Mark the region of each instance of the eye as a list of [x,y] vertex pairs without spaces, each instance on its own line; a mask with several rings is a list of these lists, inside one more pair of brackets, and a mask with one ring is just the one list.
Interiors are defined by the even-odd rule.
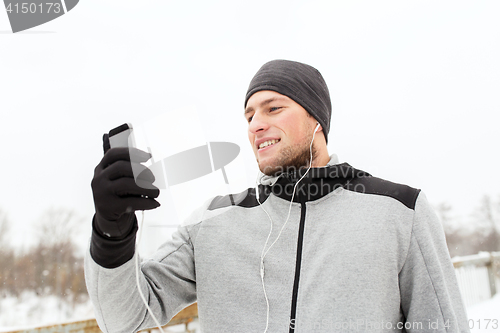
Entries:
[[270,112],[278,110],[282,108],[283,107],[271,107],[270,110]]
[[250,123],[253,117],[254,116],[251,116],[247,118],[247,122]]

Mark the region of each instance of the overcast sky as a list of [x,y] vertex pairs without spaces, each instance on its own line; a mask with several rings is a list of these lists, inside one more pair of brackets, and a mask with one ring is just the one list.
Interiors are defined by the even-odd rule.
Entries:
[[[281,1],[223,2],[141,1],[97,1],[83,0],[67,14],[53,21],[21,33],[11,34],[7,13],[0,11],[0,139],[2,144],[0,209],[7,213],[13,225],[13,242],[21,243],[36,235],[35,223],[47,208],[73,209],[82,219],[82,237],[86,238],[94,210],[90,185],[94,168],[102,157],[102,133],[127,121],[138,127],[152,122],[165,129],[162,139],[149,138],[150,144],[164,151],[193,147],[207,141],[230,141],[241,146],[240,155],[227,169],[232,191],[240,191],[254,183],[257,169],[247,138],[243,109],[244,96],[250,80],[263,63],[277,58],[301,61],[316,67],[323,75],[330,89],[333,111],[328,149],[342,160],[375,176],[423,189],[431,203],[449,202],[457,214],[467,215],[477,206],[483,194],[500,195],[499,119],[500,103],[500,1]],[[154,244],[161,241],[188,212],[212,195],[226,191],[221,173],[217,172],[203,179],[161,192],[162,208],[146,214],[146,235]]]

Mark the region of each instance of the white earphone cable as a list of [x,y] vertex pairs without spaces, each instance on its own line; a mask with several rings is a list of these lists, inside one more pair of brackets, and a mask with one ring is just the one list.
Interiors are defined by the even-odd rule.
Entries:
[[269,314],[270,308],[266,290],[265,287],[264,277],[265,271],[264,259],[267,254],[272,247],[279,239],[283,230],[288,222],[290,216],[293,199],[295,194],[296,188],[299,183],[308,173],[312,166],[312,146],[317,128],[319,127],[319,123],[318,125],[313,133],[313,137],[311,141],[310,148],[310,161],[309,166],[307,170],[304,174],[297,182],[294,187],[292,195],[288,212],[287,218],[280,231],[277,237],[265,252],[265,250],[272,232],[273,224],[272,219],[268,213],[264,208],[259,200],[258,192],[259,190],[256,178],[256,197],[260,207],[262,208],[270,220],[271,224],[271,227],[267,238],[261,254],[260,269],[260,273],[262,285],[267,307],[266,314],[266,325],[264,333],[267,333],[269,322]]
[[[140,287],[139,274],[139,266],[138,257],[139,257],[138,253],[136,253],[135,256],[135,262],[136,282],[137,288],[143,302],[154,321],[161,333],[165,333],[162,328],[161,325],[152,311],[147,302],[144,296]],[[138,233],[138,236],[136,244],[136,252],[137,252],[138,252],[139,245],[141,240],[143,225],[144,219],[144,211],[142,211],[142,217]]]

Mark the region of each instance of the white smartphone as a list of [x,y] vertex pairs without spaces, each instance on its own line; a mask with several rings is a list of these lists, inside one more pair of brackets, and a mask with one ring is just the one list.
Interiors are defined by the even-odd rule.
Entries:
[[121,147],[135,147],[135,141],[133,133],[133,126],[129,123],[125,123],[109,131],[109,144],[110,148]]
[[[103,144],[104,154],[111,148],[122,147],[132,147],[137,148],[132,125],[129,123],[125,123],[111,130],[103,136]],[[148,167],[155,176],[156,179],[154,185],[158,188],[166,188],[165,178],[163,174],[163,167],[160,161],[155,163],[154,159],[152,158],[146,162],[135,161],[137,164],[131,164],[135,180],[144,169],[138,165],[139,163]],[[134,162],[133,157],[130,161]],[[148,149],[150,153],[152,152]]]

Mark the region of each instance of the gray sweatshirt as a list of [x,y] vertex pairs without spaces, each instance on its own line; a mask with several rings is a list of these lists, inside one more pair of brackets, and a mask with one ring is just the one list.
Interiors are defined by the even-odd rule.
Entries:
[[[298,185],[291,204],[293,187],[304,172],[264,180],[258,187],[259,201],[256,197],[256,189],[249,189],[239,194],[211,199],[196,211],[178,228],[171,241],[166,242],[153,257],[141,263],[140,286],[156,316],[165,324],[179,311],[193,302],[197,302],[202,332],[265,332],[267,309],[261,278],[261,255],[272,224],[272,230],[266,249],[277,238],[291,208],[289,219],[279,238],[265,256],[264,283],[269,304],[269,332],[469,332],[466,314],[446,245],[442,226],[423,193],[417,189],[376,178],[347,164],[331,164],[326,167],[312,169]],[[134,249],[135,230],[127,239],[116,243],[105,239],[94,230],[85,268],[87,287],[95,308],[97,321],[104,332],[133,332],[155,325],[140,298],[135,282]],[[114,260],[119,250],[122,260]]]

